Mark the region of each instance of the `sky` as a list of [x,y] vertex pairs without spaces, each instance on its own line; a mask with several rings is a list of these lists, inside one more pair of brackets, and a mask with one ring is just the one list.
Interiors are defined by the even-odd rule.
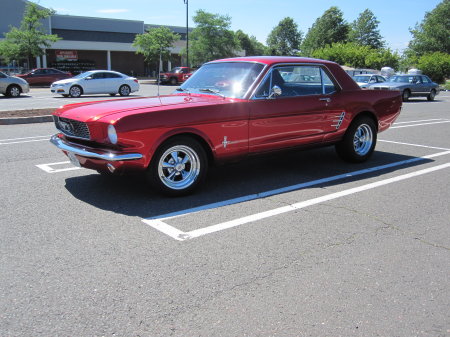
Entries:
[[[214,14],[227,15],[231,17],[231,29],[235,31],[240,29],[249,35],[253,35],[261,42],[265,44],[270,31],[285,17],[292,17],[304,35],[319,16],[332,6],[337,6],[342,11],[347,22],[352,22],[367,8],[371,10],[380,22],[379,29],[382,36],[392,50],[401,52],[405,48],[412,37],[409,30],[424,19],[425,13],[431,11],[439,4],[441,0],[346,0],[337,1],[325,0],[259,0],[189,0],[189,28],[194,26],[192,18],[197,10],[201,9]],[[143,21],[147,24],[155,24],[179,26],[186,26],[186,6],[183,0],[79,0],[75,1],[49,0],[33,0],[44,7],[53,9],[60,14],[134,20]]]

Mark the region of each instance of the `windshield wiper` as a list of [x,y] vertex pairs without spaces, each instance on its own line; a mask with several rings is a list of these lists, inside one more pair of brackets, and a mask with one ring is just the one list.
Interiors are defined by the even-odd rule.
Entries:
[[221,94],[219,90],[215,89],[207,88],[203,88],[198,90],[201,92],[204,92],[213,93],[218,95],[222,97],[223,98],[225,98],[225,95]]
[[181,88],[177,88],[176,91],[187,92],[189,93],[189,90],[188,89],[184,89],[180,87]]

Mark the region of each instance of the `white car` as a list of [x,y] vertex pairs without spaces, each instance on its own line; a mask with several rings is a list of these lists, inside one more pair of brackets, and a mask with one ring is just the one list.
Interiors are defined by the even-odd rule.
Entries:
[[374,74],[359,74],[361,75],[357,75],[353,76],[353,78],[361,88],[366,89],[370,87],[371,85],[385,82],[387,80],[383,76]]
[[65,97],[79,97],[84,94],[109,94],[112,96],[118,94],[122,96],[128,96],[130,93],[138,91],[140,86],[137,79],[121,73],[113,71],[101,70],[94,70],[92,71],[88,71],[71,78],[57,81],[52,83],[50,88],[52,93],[60,94]]
[[28,93],[30,89],[29,85],[27,81],[18,77],[13,76],[9,76],[1,71],[0,74],[0,93],[8,97],[19,97],[21,93]]

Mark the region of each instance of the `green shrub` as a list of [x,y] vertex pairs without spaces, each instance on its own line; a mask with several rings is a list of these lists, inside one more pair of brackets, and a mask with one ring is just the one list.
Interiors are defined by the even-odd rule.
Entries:
[[425,54],[419,58],[417,65],[418,69],[422,70],[424,74],[429,76],[434,82],[439,83],[443,83],[446,78],[450,78],[450,54],[439,52],[435,52],[433,53]]

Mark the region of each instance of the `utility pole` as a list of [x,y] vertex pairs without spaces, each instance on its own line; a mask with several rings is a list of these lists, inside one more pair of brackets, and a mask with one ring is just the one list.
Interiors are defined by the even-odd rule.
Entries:
[[186,5],[186,66],[189,67],[189,39],[188,22],[188,0],[183,0]]

